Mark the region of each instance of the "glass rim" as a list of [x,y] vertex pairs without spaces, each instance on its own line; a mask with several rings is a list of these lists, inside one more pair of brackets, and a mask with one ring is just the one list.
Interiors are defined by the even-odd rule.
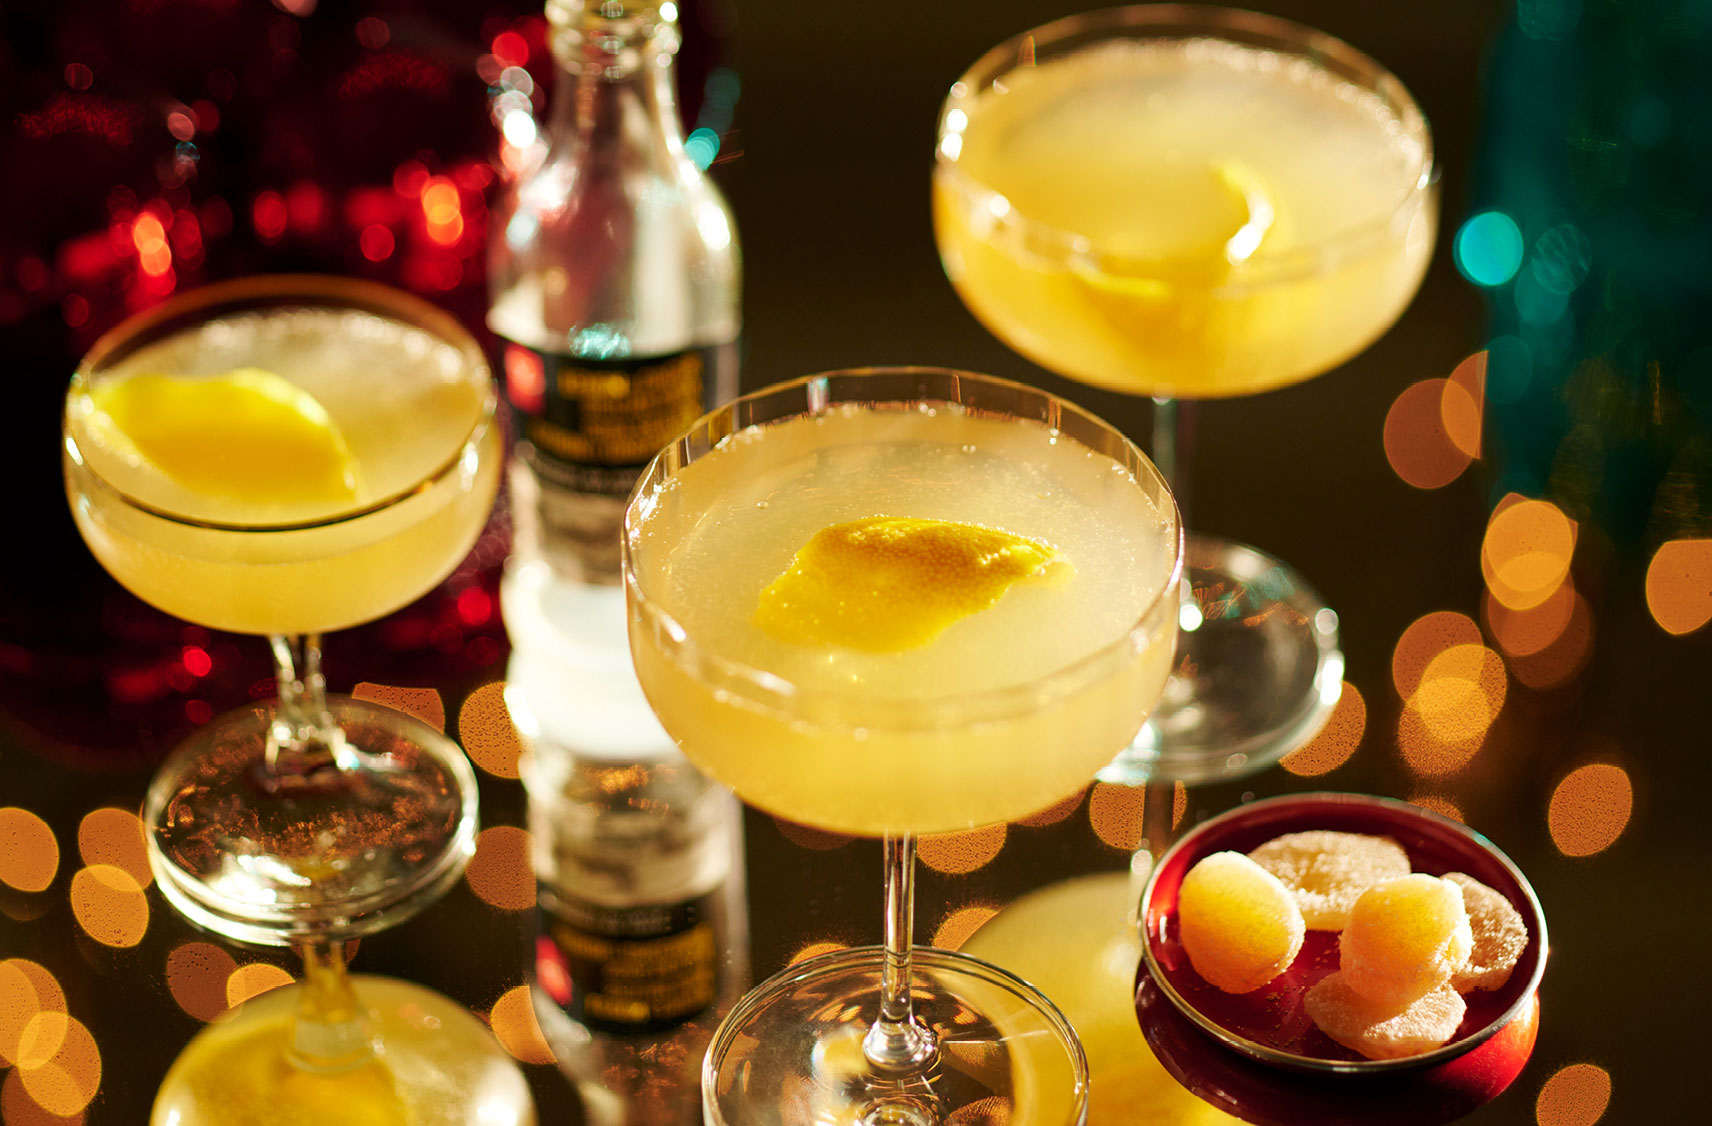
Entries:
[[[101,335],[83,356],[68,385],[62,428],[64,452],[88,475],[88,480],[126,508],[174,525],[210,531],[248,534],[300,532],[346,524],[397,507],[416,496],[428,493],[458,470],[470,451],[496,422],[497,403],[490,368],[475,337],[452,314],[425,299],[393,286],[362,279],[306,273],[253,276],[198,286],[129,317]],[[365,505],[302,521],[242,522],[207,520],[143,501],[101,474],[82,454],[69,423],[70,405],[79,395],[88,396],[90,379],[114,357],[122,358],[138,346],[211,319],[217,313],[288,307],[350,309],[385,317],[427,332],[458,350],[481,393],[481,405],[469,429],[447,458],[413,483]]]
[[[1118,429],[1071,400],[1028,384],[954,368],[917,365],[887,365],[834,369],[770,385],[731,400],[697,420],[658,453],[640,475],[625,507],[622,548],[622,577],[631,607],[632,630],[640,617],[646,628],[670,639],[674,652],[664,658],[681,669],[710,672],[719,678],[715,686],[788,720],[811,722],[821,728],[918,732],[1007,719],[1036,711],[1085,688],[1109,666],[1146,647],[1166,616],[1175,617],[1185,557],[1184,529],[1179,509],[1163,475],[1139,447]],[[1038,397],[1052,421],[1005,413],[1065,433],[1055,422],[1067,416],[1114,439],[1141,489],[1151,491],[1168,521],[1172,540],[1170,564],[1161,586],[1116,636],[1070,662],[1027,681],[924,698],[879,694],[866,690],[828,687],[805,691],[796,683],[769,671],[726,656],[701,643],[644,587],[634,564],[634,541],[640,533],[640,501],[661,488],[686,464],[712,451],[739,429],[817,415],[840,403],[938,404],[964,406],[963,400],[924,392],[912,398],[864,399],[857,397],[831,398],[825,388],[830,380],[874,377],[944,379],[957,395],[963,382]],[[760,402],[806,392],[807,409],[738,425],[733,420]],[[816,706],[806,714],[801,706],[806,699]]]
[[1355,83],[1383,98],[1406,132],[1420,144],[1419,172],[1388,213],[1371,222],[1337,231],[1306,246],[1268,255],[1263,248],[1242,262],[1238,278],[1210,287],[1212,293],[1240,293],[1323,272],[1361,247],[1381,237],[1406,213],[1436,189],[1439,180],[1430,125],[1410,90],[1384,65],[1340,38],[1289,19],[1244,9],[1194,4],[1134,4],[1061,17],[1012,36],[982,54],[952,85],[942,104],[934,140],[935,175],[948,179],[958,194],[973,202],[1005,201],[1008,209],[996,219],[1063,251],[1066,259],[1088,260],[1109,276],[1130,281],[1166,280],[1148,262],[1104,252],[1086,236],[1024,214],[999,192],[963,170],[945,150],[946,137],[963,134],[967,118],[953,129],[950,117],[1004,73],[1033,63],[1037,47],[1059,43],[1082,32],[1114,32],[1107,41],[1217,40],[1273,50],[1315,63],[1334,77]]

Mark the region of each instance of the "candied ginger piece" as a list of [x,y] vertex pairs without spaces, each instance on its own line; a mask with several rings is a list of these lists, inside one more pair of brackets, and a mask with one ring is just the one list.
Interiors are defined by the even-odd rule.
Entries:
[[1459,885],[1427,874],[1414,873],[1370,887],[1356,900],[1339,941],[1340,970],[1349,987],[1375,1003],[1396,1009],[1447,983],[1468,962],[1474,939]]
[[1308,990],[1303,1003],[1311,1019],[1328,1037],[1370,1059],[1394,1059],[1419,1054],[1441,1045],[1454,1036],[1466,1011],[1466,1003],[1450,985],[1444,983],[1400,1007],[1374,1002],[1352,988],[1342,971],[1327,976]]
[[1346,925],[1351,907],[1363,891],[1377,883],[1407,875],[1411,869],[1409,858],[1400,844],[1388,837],[1327,830],[1316,830],[1281,835],[1252,850],[1248,856],[1276,876],[1294,893],[1309,929],[1339,931]]
[[1507,982],[1527,944],[1529,933],[1523,917],[1505,896],[1463,873],[1450,873],[1443,878],[1461,887],[1473,937],[1472,950],[1465,966],[1453,974],[1450,984],[1460,993],[1473,989],[1496,990]]
[[1195,970],[1212,985],[1229,993],[1246,993],[1267,984],[1288,968],[1301,948],[1306,928],[1299,908],[1287,888],[1277,878],[1239,852],[1212,853],[1196,863],[1183,878],[1178,894],[1178,916],[1181,943]]

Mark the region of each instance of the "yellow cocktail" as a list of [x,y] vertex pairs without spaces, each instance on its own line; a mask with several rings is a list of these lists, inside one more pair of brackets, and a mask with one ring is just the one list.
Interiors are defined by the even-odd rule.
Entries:
[[944,264],[965,302],[989,329],[1032,360],[1073,378],[1131,393],[1198,398],[1247,394],[1314,376],[1357,354],[1394,321],[1420,284],[1434,240],[1436,211],[1420,188],[1430,168],[1430,148],[1419,115],[1322,67],[1261,45],[1201,39],[1125,39],[1095,44],[1008,73],[1002,84],[955,94],[947,105],[934,183],[934,217]]
[[[186,1050],[157,1095],[156,1124],[305,1122],[319,1117],[389,1124],[481,1121],[527,1126],[535,1117],[523,1078],[481,1025],[420,986],[344,973],[343,941],[390,926],[432,901],[457,879],[475,844],[477,787],[458,745],[403,713],[326,693],[319,667],[320,633],[373,620],[423,595],[460,563],[481,531],[496,492],[502,452],[489,371],[475,342],[453,319],[417,298],[377,285],[329,277],[255,278],[192,291],[128,321],[96,343],[71,383],[64,421],[64,476],[75,521],[95,556],[128,589],[164,611],[205,626],[267,636],[276,661],[277,700],[231,711],[196,730],[155,775],[144,804],[151,867],[166,898],[192,921],[243,942],[299,946],[305,957],[306,981],[207,1028]],[[449,1057],[467,1082],[447,1080]]]
[[[501,461],[488,376],[479,356],[422,328],[363,309],[300,307],[237,311],[183,327],[75,380],[67,403],[66,468],[77,526],[104,568],[139,597],[176,616],[215,628],[258,634],[318,633],[367,622],[398,608],[438,583],[469,552],[493,502]],[[162,407],[195,410],[199,391],[235,372],[249,372],[250,398],[274,398],[289,421],[292,388],[325,412],[303,425],[311,449],[320,424],[348,480],[282,499],[269,480],[244,480],[266,471],[220,446],[180,439],[179,457],[201,463],[166,471],[137,447],[102,404],[129,406],[146,382],[167,372],[178,380],[140,393],[170,400]],[[219,407],[207,419],[213,428],[237,426]]]
[[[1155,400],[1152,454],[1182,501],[1187,478],[1178,449],[1178,401],[1259,393],[1319,375],[1362,351],[1395,321],[1420,285],[1436,236],[1437,198],[1430,132],[1407,89],[1374,61],[1328,35],[1270,16],[1223,8],[1160,4],[1101,10],[1048,23],[992,49],[952,86],[941,113],[932,188],[934,226],[943,264],[958,294],[983,325],[1021,354],[1059,375]],[[1100,774],[1106,781],[1204,780],[1254,771],[1309,739],[1330,713],[1342,685],[1336,616],[1291,568],[1258,551],[1214,537],[1189,536],[1179,666],[1142,736]]]
[[1079,1122],[1086,1096],[1080,1048],[1060,1015],[1031,987],[995,968],[941,951],[912,951],[909,934],[915,833],[1003,822],[1074,793],[1139,727],[1168,673],[1181,542],[1174,505],[1157,472],[1121,435],[1060,399],[1017,385],[939,369],[880,369],[822,375],[753,394],[704,419],[656,458],[634,492],[626,520],[625,577],[637,674],[663,725],[708,773],[770,812],[822,828],[885,837],[887,944],[818,958],[760,985],[721,1024],[702,1074],[709,1125],[828,1122],[930,1126],[980,1117],[1046,1126]]

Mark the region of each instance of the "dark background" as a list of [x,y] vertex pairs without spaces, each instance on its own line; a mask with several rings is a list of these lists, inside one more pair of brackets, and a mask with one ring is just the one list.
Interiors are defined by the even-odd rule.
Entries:
[[[9,517],[0,541],[0,805],[34,809],[56,828],[63,857],[55,884],[35,896],[0,887],[0,957],[31,957],[53,970],[101,1046],[105,1071],[88,1123],[141,1123],[163,1070],[198,1025],[171,1002],[161,971],[165,951],[194,935],[151,891],[152,927],[140,947],[114,952],[81,938],[65,902],[79,817],[100,805],[136,808],[150,771],[205,705],[217,712],[264,688],[269,669],[259,640],[214,637],[215,669],[192,684],[176,669],[182,628],[120,593],[85,553],[65,511],[57,466],[58,410],[70,370],[97,333],[165,294],[164,280],[144,275],[134,241],[136,217],[156,199],[195,216],[196,240],[173,234],[172,288],[259,271],[314,269],[363,274],[421,290],[478,327],[484,302],[480,224],[495,144],[480,59],[508,29],[533,44],[529,67],[545,82],[537,4],[137,0],[0,5],[0,487]],[[1452,264],[1452,235],[1491,180],[1489,66],[1510,6],[1473,0],[1426,4],[1278,0],[1253,6],[1333,32],[1389,65],[1416,95],[1434,128],[1442,191],[1442,237],[1421,295],[1390,334],[1345,367],[1292,389],[1210,404],[1200,413],[1192,464],[1195,525],[1265,547],[1298,567],[1341,614],[1348,680],[1366,701],[1365,733],[1353,758],[1322,779],[1279,771],[1190,794],[1190,817],[1207,816],[1251,795],[1326,787],[1449,800],[1528,872],[1545,906],[1553,940],[1538,1051],[1515,1087],[1469,1120],[1533,1124],[1541,1087],[1568,1064],[1593,1063],[1611,1076],[1610,1123],[1663,1121],[1690,1110],[1711,992],[1706,964],[1707,630],[1671,638],[1650,619],[1642,593],[1647,547],[1585,531],[1576,577],[1596,611],[1592,657],[1566,687],[1537,693],[1512,681],[1505,714],[1473,767],[1444,779],[1419,779],[1400,756],[1391,656],[1407,625],[1432,610],[1481,617],[1480,542],[1504,459],[1498,442],[1459,480],[1432,492],[1406,486],[1388,466],[1382,436],[1387,410],[1411,383],[1446,374],[1487,340],[1488,309]],[[1076,7],[986,0],[897,5],[741,0],[688,6],[689,102],[710,63],[735,68],[743,87],[714,172],[734,203],[745,257],[745,387],[852,363],[937,363],[1041,382],[1142,436],[1145,404],[1056,380],[1009,353],[965,313],[938,267],[926,197],[937,108],[949,83],[990,45]],[[471,612],[466,590],[491,591],[506,535],[503,512],[476,555],[444,588],[390,620],[331,638],[327,672],[335,690],[363,681],[439,688],[450,717],[466,693],[503,675],[504,640],[495,616]],[[748,842],[757,978],[810,942],[878,940],[878,846],[804,849],[752,814]],[[530,918],[489,908],[461,886],[415,921],[363,944],[357,968],[417,979],[481,1011],[522,978]],[[996,861],[969,877],[922,876],[918,911],[925,937],[953,907],[999,903],[1062,876],[1126,863],[1079,815],[1053,829],[1018,833]],[[1591,857],[1567,858],[1554,846],[1545,815],[1555,786],[1577,764],[1619,764],[1633,785],[1633,813],[1617,842]],[[393,184],[410,160],[458,185],[467,231],[452,247],[434,244]],[[1695,6],[1584,3],[1644,38]],[[574,1098],[551,1067],[531,1066],[544,1122],[577,1120]],[[485,823],[522,824],[521,788],[484,776]],[[360,251],[360,231],[378,224],[394,233],[394,253],[373,262]],[[1583,5],[1532,0],[1520,9],[1535,20]],[[364,45],[362,19],[386,21],[386,43]],[[260,232],[274,214],[273,191],[288,220],[278,238]],[[174,136],[170,115],[189,112],[192,141]]]

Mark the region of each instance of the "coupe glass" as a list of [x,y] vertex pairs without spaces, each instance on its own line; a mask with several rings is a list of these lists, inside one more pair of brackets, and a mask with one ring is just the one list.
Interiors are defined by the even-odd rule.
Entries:
[[[1086,1098],[1083,1053],[1060,1013],[1034,989],[1006,972],[960,954],[912,947],[912,873],[917,835],[1005,822],[1075,793],[1137,730],[1170,671],[1181,539],[1174,505],[1162,477],[1122,435],[1066,401],[1020,385],[938,368],[835,371],[748,395],[702,419],[654,460],[634,491],[625,520],[624,569],[633,653],[641,682],[662,723],[694,761],[754,806],[820,828],[884,839],[885,945],[837,951],[788,968],[743,999],[717,1031],[702,1071],[706,1121],[721,1126],[839,1122],[913,1126],[982,1120],[1054,1126],[1082,1121]],[[825,528],[876,517],[945,521],[996,529],[1051,545],[1068,566],[1014,587],[916,647],[880,646],[873,651],[771,632],[754,621],[762,592],[794,566],[813,567],[802,547]],[[939,572],[921,584],[929,603],[962,591]],[[883,626],[913,627],[912,611],[880,609]],[[865,570],[835,597],[870,598]]]
[[[964,303],[989,330],[1027,358],[1067,378],[1154,399],[1153,455],[1185,508],[1187,473],[1177,420],[1194,400],[1256,393],[1316,376],[1360,352],[1394,322],[1418,288],[1436,235],[1436,184],[1428,126],[1404,86],[1371,59],[1328,35],[1267,15],[1209,7],[1146,4],[1065,18],[1017,36],[987,53],[952,87],[940,117],[933,185],[934,227],[944,267]],[[1100,775],[1109,781],[1205,781],[1254,771],[1302,743],[1320,727],[1339,697],[1343,665],[1334,613],[1288,566],[1250,547],[1193,534],[1187,542],[1179,663],[1162,701],[1138,740]]]
[[[420,299],[377,285],[331,277],[258,277],[192,291],[128,320],[96,343],[71,381],[64,416],[64,477],[75,522],[94,555],[117,580],[152,606],[205,627],[267,636],[276,662],[278,698],[217,716],[176,749],[153,779],[143,808],[151,866],[165,897],[189,920],[238,941],[300,947],[307,967],[303,983],[204,1030],[169,1073],[154,1110],[157,1123],[269,1121],[336,1099],[394,1121],[406,1106],[436,1108],[409,1121],[472,1121],[482,1105],[494,1122],[533,1122],[526,1086],[477,1020],[461,1007],[418,986],[344,973],[344,942],[394,924],[432,901],[457,879],[473,849],[478,801],[474,773],[459,746],[404,713],[326,693],[320,667],[320,634],[378,618],[425,594],[465,557],[483,526],[496,492],[502,451],[489,372],[476,343],[453,319]],[[348,458],[350,487],[336,502],[300,493],[309,460],[277,464],[291,425],[285,403],[327,444],[328,426]],[[130,388],[164,376],[172,386],[114,415]],[[179,436],[200,417],[202,431],[139,446],[127,424]],[[249,394],[220,399],[218,376],[245,371]],[[267,419],[246,432],[232,412],[252,409]]]

